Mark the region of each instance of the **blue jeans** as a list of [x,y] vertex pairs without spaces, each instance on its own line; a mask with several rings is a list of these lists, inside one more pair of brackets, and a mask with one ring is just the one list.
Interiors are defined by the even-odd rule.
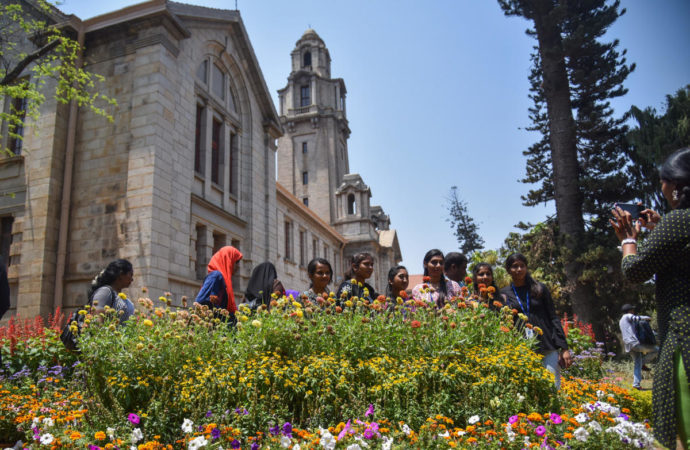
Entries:
[[555,383],[556,390],[560,390],[560,377],[559,354],[559,350],[551,350],[544,354],[542,361],[542,365],[548,370],[554,374],[555,378]]
[[634,361],[633,383],[633,387],[639,388],[642,378],[642,368],[644,364],[653,360],[659,351],[659,347],[641,344],[637,344],[629,351]]

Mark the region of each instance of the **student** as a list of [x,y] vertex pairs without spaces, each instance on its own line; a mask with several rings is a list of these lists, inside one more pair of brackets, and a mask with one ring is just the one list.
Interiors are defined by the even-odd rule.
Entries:
[[551,295],[547,287],[533,279],[528,271],[527,260],[525,256],[519,253],[513,253],[506,259],[505,267],[512,279],[511,285],[502,289],[501,293],[506,299],[506,303],[510,308],[515,309],[527,316],[529,322],[533,327],[541,329],[542,333],[535,332],[532,328],[525,327],[525,331],[528,336],[536,334],[538,344],[537,351],[543,355],[542,365],[554,374],[556,390],[560,389],[560,364],[567,368],[572,364],[572,360],[560,320],[556,314]]
[[104,312],[106,306],[114,309],[118,315],[121,325],[134,314],[135,309],[133,303],[127,298],[122,298],[118,295],[122,290],[130,286],[133,279],[133,266],[129,261],[122,259],[118,259],[108,264],[108,266],[97,275],[92,282],[87,297],[93,306],[94,314],[99,314]]
[[444,271],[446,278],[454,281],[461,286],[465,286],[465,280],[468,261],[466,256],[457,252],[451,252],[445,255],[444,264]]
[[640,390],[641,388],[642,371],[646,363],[652,361],[657,354],[659,349],[657,346],[641,344],[638,339],[635,333],[635,326],[637,321],[644,320],[651,320],[650,316],[639,316],[635,314],[635,307],[630,304],[625,304],[621,309],[623,314],[619,322],[619,326],[621,331],[625,351],[631,355],[634,361],[633,380],[633,388]]
[[208,273],[194,302],[214,308],[226,309],[230,314],[230,321],[234,324],[235,318],[234,314],[237,309],[232,286],[232,276],[235,270],[235,266],[243,257],[242,253],[237,249],[231,246],[224,246],[214,254],[209,262],[207,267]]
[[[482,302],[486,303],[491,310],[499,310],[499,307],[494,304],[495,300],[501,303],[505,303],[505,300],[499,292],[494,280],[492,266],[486,262],[480,262],[473,267],[472,275],[474,294],[477,295]],[[493,293],[489,292],[493,289]]]
[[310,285],[308,290],[303,293],[311,303],[318,306],[317,297],[321,296],[325,300],[328,296],[328,286],[332,279],[332,268],[329,262],[323,258],[314,258],[308,263],[307,270],[310,281]]
[[269,306],[272,294],[275,293],[282,296],[285,290],[282,284],[277,277],[277,272],[274,265],[270,262],[263,262],[254,268],[250,277],[245,295],[245,301],[251,309],[256,309],[262,305]]
[[438,307],[442,307],[449,298],[461,295],[461,288],[458,283],[450,279],[446,279],[443,272],[444,268],[444,255],[439,249],[432,249],[425,254],[423,261],[424,275],[429,277],[429,281],[419,284],[413,288],[412,294],[415,299],[425,301],[429,303],[434,304]]
[[398,265],[391,268],[388,273],[388,282],[386,292],[386,297],[390,299],[394,303],[398,297],[403,297],[400,292],[404,292],[407,290],[409,283],[409,275],[405,266]]
[[336,297],[338,304],[343,301],[355,296],[372,302],[378,295],[372,286],[365,281],[372,276],[374,268],[374,260],[372,255],[366,252],[361,252],[351,256],[350,269],[345,274],[345,281],[342,282],[336,293]]

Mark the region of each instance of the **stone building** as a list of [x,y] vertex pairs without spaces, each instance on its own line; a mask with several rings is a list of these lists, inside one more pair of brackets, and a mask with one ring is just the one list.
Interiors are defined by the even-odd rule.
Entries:
[[[42,106],[39,123],[28,123],[17,156],[0,159],[0,249],[8,264],[13,310],[24,316],[46,315],[58,307],[69,309],[85,303],[87,287],[94,275],[114,258],[127,258],[134,264],[135,280],[128,293],[136,299],[142,286],[148,287],[152,299],[169,290],[178,305],[182,295],[194,297],[206,272],[206,265],[214,251],[224,245],[236,246],[244,254],[233,283],[240,298],[254,265],[267,260],[274,262],[285,287],[302,290],[308,286],[306,263],[314,256],[327,257],[341,274],[344,260],[355,248],[367,248],[387,262],[401,259],[396,236],[381,211],[369,207],[368,186],[350,187],[347,160],[347,123],[344,112],[344,82],[338,80],[341,108],[329,113],[336,116],[338,147],[342,163],[326,158],[313,171],[314,188],[323,184],[328,191],[297,192],[289,183],[276,184],[276,141],[285,131],[287,116],[277,113],[238,11],[212,9],[161,0],[152,0],[84,21],[54,9],[50,22],[67,24],[86,45],[83,57],[90,70],[107,78],[99,89],[118,101],[112,124],[89,111],[49,100]],[[355,214],[345,207],[352,192],[360,193]],[[316,102],[316,117],[325,126],[328,120]],[[325,82],[330,76],[330,59],[321,73]],[[313,151],[330,150],[314,141]],[[327,173],[328,164],[336,164],[332,177]]]

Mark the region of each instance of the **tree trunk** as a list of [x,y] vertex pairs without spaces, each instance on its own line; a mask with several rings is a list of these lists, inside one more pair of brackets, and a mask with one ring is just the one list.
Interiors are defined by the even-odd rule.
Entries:
[[559,230],[563,237],[568,254],[565,269],[573,310],[582,321],[593,324],[599,320],[593,316],[593,307],[594,295],[593,288],[579,281],[584,266],[576,260],[583,250],[584,225],[581,195],[579,185],[576,132],[571,103],[571,95],[556,8],[552,0],[530,0],[534,14],[533,19],[538,39],[543,75],[543,87],[549,121],[551,154],[555,203]]

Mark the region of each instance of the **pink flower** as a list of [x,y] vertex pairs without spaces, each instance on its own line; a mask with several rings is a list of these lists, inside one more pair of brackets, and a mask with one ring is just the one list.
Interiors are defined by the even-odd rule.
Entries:
[[510,417],[508,422],[512,425],[512,424],[516,423],[519,419],[520,418],[516,415]]
[[555,424],[559,424],[562,423],[562,419],[559,414],[552,413],[550,417],[551,422]]
[[543,426],[538,426],[535,430],[535,434],[538,436],[543,436],[546,432],[546,428]]
[[128,419],[132,424],[137,425],[140,423],[140,419],[138,415],[133,413],[131,413],[128,415]]
[[339,434],[337,437],[337,441],[338,441],[342,440],[350,429],[351,427],[351,422],[349,419],[348,421],[343,429]]
[[374,414],[374,405],[372,404],[370,404],[365,414],[365,417],[367,417]]

